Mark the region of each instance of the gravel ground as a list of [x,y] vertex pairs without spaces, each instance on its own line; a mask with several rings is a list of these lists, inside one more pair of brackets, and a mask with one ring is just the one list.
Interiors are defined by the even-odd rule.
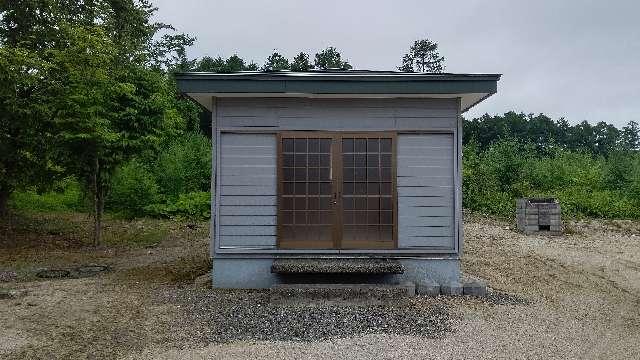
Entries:
[[176,300],[180,302],[188,315],[186,323],[203,325],[199,340],[204,343],[242,341],[315,341],[336,338],[343,338],[372,333],[381,333],[422,336],[431,338],[442,337],[449,329],[449,314],[445,307],[437,301],[424,298],[417,298],[386,305],[366,306],[348,303],[325,305],[316,303],[295,305],[284,305],[271,302],[268,291],[245,291],[210,290],[206,291],[187,291],[179,293]]
[[[122,250],[101,249],[93,255],[86,249],[75,254],[56,249],[55,264],[29,263],[32,259],[46,259],[39,248],[4,257],[0,248],[0,271],[17,271],[21,279],[0,284],[1,289],[14,291],[18,295],[0,301],[0,359],[94,359],[113,358],[136,359],[332,359],[339,358],[359,359],[382,358],[460,359],[465,358],[501,359],[640,359],[640,222],[588,222],[570,225],[568,234],[561,236],[527,236],[516,233],[506,223],[477,217],[465,218],[465,253],[462,266],[466,274],[486,280],[492,289],[487,299],[418,297],[399,303],[375,306],[345,304],[336,306],[282,305],[271,303],[265,291],[210,291],[194,287],[192,280],[203,267],[197,255],[206,250],[203,239],[196,245],[172,241],[152,249]],[[72,267],[86,262],[86,256],[93,256],[114,270],[92,278],[53,280],[23,278],[28,269],[54,265]]]

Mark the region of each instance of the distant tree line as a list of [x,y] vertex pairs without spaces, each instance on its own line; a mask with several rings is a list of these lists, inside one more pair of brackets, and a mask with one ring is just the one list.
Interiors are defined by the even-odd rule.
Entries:
[[595,155],[601,155],[606,156],[616,151],[635,150],[640,149],[640,125],[635,121],[629,121],[626,125],[619,129],[612,125],[601,121],[594,125],[585,121],[572,125],[564,118],[554,120],[543,114],[536,115],[512,112],[508,112],[502,115],[490,115],[486,114],[478,118],[464,121],[463,136],[463,145],[473,143],[482,151],[486,150],[493,144],[501,140],[516,139],[521,142],[533,145],[538,152],[543,153],[555,148],[585,152]]
[[[219,56],[215,58],[204,56],[200,59],[184,60],[174,68],[179,71],[200,71],[220,73],[228,73],[240,71],[261,71],[266,72],[288,70],[296,72],[302,72],[312,70],[349,70],[353,67],[334,46],[329,46],[315,54],[312,63],[310,55],[301,51],[290,60],[283,55],[276,51],[269,55],[262,66],[252,61],[247,61],[235,54],[226,59]],[[402,63],[397,69],[406,72],[422,72],[435,73],[443,71],[445,58],[439,54],[438,44],[428,39],[417,40],[410,46],[409,50],[402,58]]]
[[228,73],[240,71],[263,71],[265,72],[287,70],[300,72],[312,70],[325,70],[329,69],[338,70],[347,70],[352,69],[352,65],[347,61],[342,59],[341,53],[334,47],[331,46],[315,54],[315,60],[311,63],[309,54],[302,52],[299,53],[290,61],[283,55],[275,51],[267,57],[265,63],[261,66],[252,61],[248,62],[235,54],[226,59],[219,56],[215,58],[209,56],[205,56],[199,59],[195,59],[187,63],[181,65],[180,71],[197,71],[221,73]]

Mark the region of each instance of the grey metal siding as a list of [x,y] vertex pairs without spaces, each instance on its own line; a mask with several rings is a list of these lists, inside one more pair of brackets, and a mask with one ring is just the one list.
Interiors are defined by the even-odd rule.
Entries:
[[219,128],[218,196],[217,239],[218,252],[286,252],[276,249],[277,214],[276,157],[276,130],[323,130],[330,131],[351,130],[374,131],[395,130],[399,132],[397,151],[398,229],[398,252],[409,251],[424,253],[439,253],[456,252],[455,186],[454,177],[457,157],[455,143],[458,121],[457,99],[311,99],[289,98],[217,98],[216,117]]
[[455,156],[454,141],[454,134],[400,134],[398,138],[397,152],[398,196],[398,244],[400,248],[444,248],[453,249],[455,244],[455,231],[454,196],[455,192],[454,181],[454,160]]
[[457,99],[324,99],[302,98],[219,98],[218,103],[218,120],[222,129],[262,129],[285,130],[326,130],[330,131],[343,130],[452,130],[456,128]]
[[272,134],[244,134],[222,133],[220,137],[220,164],[219,179],[220,183],[219,232],[219,246],[224,247],[275,247],[276,241],[277,210],[276,203],[276,137]]

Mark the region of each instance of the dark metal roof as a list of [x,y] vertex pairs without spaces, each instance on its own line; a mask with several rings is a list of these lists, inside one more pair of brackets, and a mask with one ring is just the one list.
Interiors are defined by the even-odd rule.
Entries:
[[184,79],[239,80],[280,80],[284,79],[288,80],[311,81],[317,80],[364,81],[391,81],[395,80],[410,81],[426,81],[445,80],[452,81],[481,80],[498,81],[502,74],[477,74],[467,73],[463,74],[445,73],[425,73],[390,71],[360,70],[312,70],[305,72],[279,71],[268,72],[254,71],[243,71],[231,73],[189,72],[177,73],[176,78],[180,80]]
[[240,72],[224,74],[218,73],[197,72],[177,73],[176,78],[179,89],[193,98],[195,94],[228,94],[263,94],[272,96],[280,94],[345,95],[353,94],[368,95],[389,95],[408,96],[423,95],[454,96],[463,98],[462,111],[466,110],[497,91],[497,82],[500,78],[501,74],[463,74],[441,73],[412,73],[393,71],[349,70],[315,70],[306,72],[279,71],[271,72]]

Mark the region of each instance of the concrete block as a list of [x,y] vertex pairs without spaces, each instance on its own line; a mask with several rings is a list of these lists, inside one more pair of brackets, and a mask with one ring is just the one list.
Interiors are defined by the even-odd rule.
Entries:
[[487,292],[485,283],[477,280],[469,280],[464,283],[463,288],[463,294],[466,295],[480,297],[486,297]]
[[444,295],[454,296],[458,296],[463,294],[463,288],[461,283],[457,281],[452,281],[441,285],[440,290],[441,288],[441,293]]
[[407,295],[410,296],[415,296],[416,294],[416,284],[412,282],[408,281],[407,281],[400,284],[399,287],[405,289]]
[[438,296],[440,293],[440,284],[430,279],[425,279],[420,281],[416,285],[416,293],[420,295],[434,296]]

